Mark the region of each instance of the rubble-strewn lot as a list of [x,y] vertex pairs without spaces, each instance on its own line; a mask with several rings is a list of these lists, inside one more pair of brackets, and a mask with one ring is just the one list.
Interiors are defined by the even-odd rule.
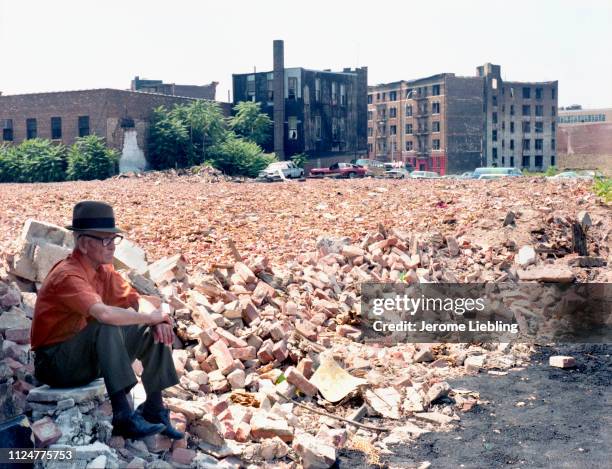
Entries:
[[[447,282],[514,282],[519,281],[610,282],[611,209],[599,202],[585,182],[554,183],[532,177],[500,181],[313,181],[270,184],[211,182],[195,175],[178,177],[156,173],[134,178],[118,178],[106,181],[40,185],[0,185],[2,246],[7,272],[0,271],[0,418],[26,410],[39,446],[77,446],[77,458],[96,467],[235,467],[268,463],[316,468],[332,466],[341,452],[357,453],[374,465],[388,460],[391,448],[412,443],[425,433],[455,428],[463,414],[486,405],[490,397],[448,383],[467,374],[484,373],[502,376],[528,365],[533,348],[526,345],[490,344],[402,344],[391,347],[360,343],[360,282],[368,281]],[[159,435],[140,442],[110,436],[110,408],[101,385],[57,394],[35,387],[29,350],[29,328],[38,285],[55,261],[71,251],[71,235],[53,226],[26,221],[31,218],[63,226],[69,222],[73,205],[83,198],[110,202],[129,240],[117,248],[116,265],[145,296],[140,308],[165,307],[176,319],[175,363],[182,382],[165,393],[176,427],[188,431],[189,438],[175,443]],[[570,357],[550,359],[560,372],[575,365]],[[424,459],[406,467],[429,467]],[[142,389],[135,388],[134,399],[140,401]]]

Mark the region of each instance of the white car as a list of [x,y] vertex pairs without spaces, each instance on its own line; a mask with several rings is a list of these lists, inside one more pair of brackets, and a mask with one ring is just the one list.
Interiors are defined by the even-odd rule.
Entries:
[[413,171],[410,176],[411,178],[416,179],[436,179],[440,178],[439,174],[437,172],[427,171]]
[[258,178],[262,180],[278,180],[295,178],[295,179],[304,177],[304,170],[296,165],[291,161],[280,161],[269,164],[267,168],[259,173]]

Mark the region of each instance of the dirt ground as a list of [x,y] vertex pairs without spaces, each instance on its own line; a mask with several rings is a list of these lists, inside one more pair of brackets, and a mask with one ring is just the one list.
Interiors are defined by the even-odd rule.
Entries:
[[[452,387],[466,388],[479,392],[482,399],[489,402],[464,414],[455,429],[447,433],[434,432],[423,435],[414,443],[390,448],[394,454],[383,458],[386,467],[413,468],[428,460],[433,468],[553,468],[584,469],[609,467],[612,451],[611,414],[612,392],[612,345],[596,345],[574,344],[540,347],[532,359],[532,364],[521,371],[512,371],[503,377],[486,374],[449,381]],[[574,356],[578,362],[575,369],[565,370],[549,367],[548,356],[561,354]],[[367,467],[360,453],[347,451],[339,458],[338,467]]]

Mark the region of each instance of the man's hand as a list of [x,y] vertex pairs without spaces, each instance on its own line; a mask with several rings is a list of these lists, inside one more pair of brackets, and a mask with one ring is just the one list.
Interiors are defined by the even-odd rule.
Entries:
[[172,345],[174,338],[173,330],[172,326],[166,323],[167,322],[162,322],[152,327],[153,331],[154,337],[155,342],[161,342],[167,345]]
[[154,326],[158,324],[165,323],[172,327],[172,318],[166,313],[158,309],[156,309],[149,314],[149,318],[148,325]]

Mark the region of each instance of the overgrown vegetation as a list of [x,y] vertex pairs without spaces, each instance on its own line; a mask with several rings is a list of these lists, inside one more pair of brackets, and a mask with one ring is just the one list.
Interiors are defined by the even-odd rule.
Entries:
[[295,165],[301,168],[303,168],[308,158],[308,156],[304,153],[300,153],[292,156],[291,159]]
[[106,147],[104,140],[96,136],[81,137],[68,149],[63,145],[44,139],[31,139],[14,146],[5,145],[0,147],[0,182],[58,182],[70,179],[103,179],[118,173],[118,153]]
[[103,139],[95,135],[91,135],[84,137],[78,138],[75,143],[70,149],[68,156],[68,165],[66,173],[67,179],[74,180],[85,180],[104,179],[118,173],[119,154],[114,150],[106,147]]
[[598,177],[594,179],[593,189],[594,193],[598,196],[602,198],[606,203],[612,202],[612,178],[608,177]]
[[149,161],[153,169],[182,168],[201,165],[207,162],[228,175],[241,175],[253,177],[268,164],[274,160],[274,156],[265,154],[260,145],[265,144],[270,134],[271,122],[268,116],[261,113],[259,104],[250,102],[239,103],[235,108],[236,115],[228,119],[224,117],[218,104],[210,101],[195,101],[187,105],[177,105],[171,109],[160,107],[154,111],[151,123],[149,142]]

